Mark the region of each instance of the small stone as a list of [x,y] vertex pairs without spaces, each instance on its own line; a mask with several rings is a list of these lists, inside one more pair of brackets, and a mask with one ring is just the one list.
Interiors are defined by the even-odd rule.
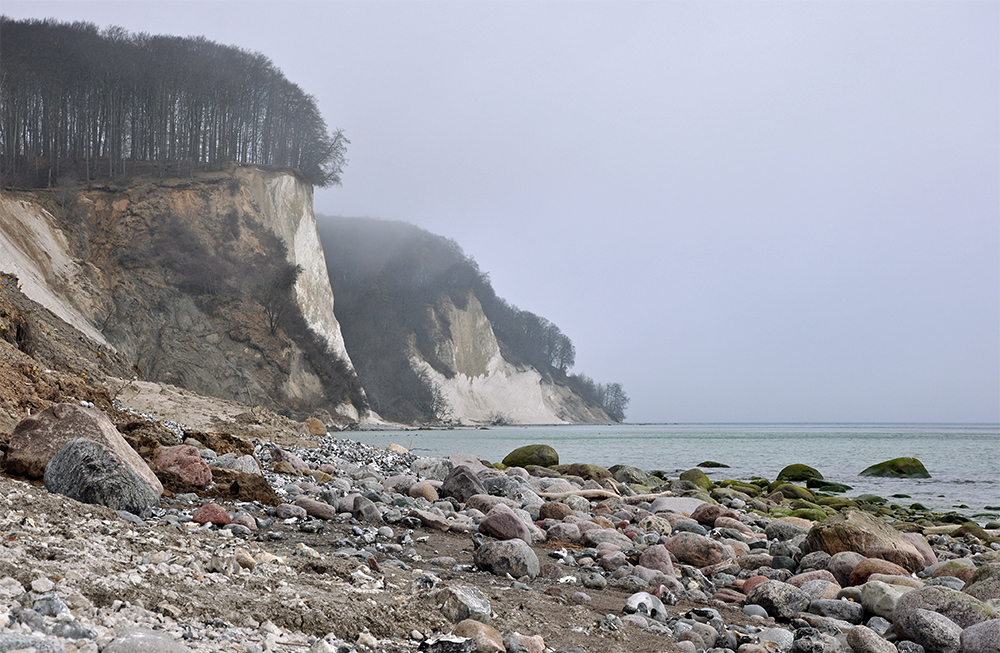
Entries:
[[451,621],[456,623],[471,619],[487,624],[491,623],[491,616],[492,612],[490,602],[478,588],[471,586],[446,587],[435,595],[436,600],[441,604],[441,613]]
[[895,646],[879,636],[876,632],[865,626],[856,626],[847,633],[846,640],[855,653],[897,653]]
[[55,583],[49,579],[44,577],[35,579],[31,583],[31,588],[33,592],[40,594],[46,594],[52,591],[55,587]]
[[252,570],[257,563],[251,554],[247,550],[242,548],[237,548],[235,554],[235,559],[237,564],[244,569]]
[[476,642],[476,649],[477,653],[497,653],[506,652],[502,636],[499,631],[491,626],[472,619],[467,619],[459,623],[455,628],[453,632],[455,636],[471,638]]
[[210,503],[202,506],[192,515],[192,521],[203,525],[209,523],[216,525],[224,525],[232,523],[232,520],[225,509],[217,503]]
[[359,645],[374,651],[378,649],[378,639],[366,631],[359,633],[356,640]]
[[278,519],[283,520],[294,518],[303,519],[308,515],[306,509],[298,505],[286,503],[282,503],[275,507],[275,515]]

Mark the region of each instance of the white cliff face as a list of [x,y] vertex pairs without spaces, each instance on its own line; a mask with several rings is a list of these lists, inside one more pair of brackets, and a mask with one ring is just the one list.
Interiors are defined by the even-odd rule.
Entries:
[[50,213],[35,203],[12,197],[8,194],[0,194],[0,271],[17,275],[24,294],[97,342],[110,348],[104,337],[88,320],[84,313],[90,308],[90,300],[95,295],[82,263],[71,255],[71,249],[64,234],[56,226],[56,221]]
[[332,354],[343,360],[353,369],[334,310],[334,298],[313,211],[313,187],[286,173],[266,173],[250,168],[240,170],[265,226],[282,240],[287,249],[288,262],[303,267],[294,289],[296,299],[310,328],[324,338]]
[[490,423],[499,420],[509,423],[526,424],[560,424],[569,423],[562,417],[561,396],[558,388],[545,380],[540,373],[531,367],[519,368],[504,359],[490,323],[476,297],[470,292],[465,308],[458,308],[449,301],[439,302],[436,312],[439,324],[443,325],[436,348],[437,359],[454,373],[450,377],[437,370],[414,350],[411,356],[411,366],[432,384],[447,405],[438,417],[466,424]]

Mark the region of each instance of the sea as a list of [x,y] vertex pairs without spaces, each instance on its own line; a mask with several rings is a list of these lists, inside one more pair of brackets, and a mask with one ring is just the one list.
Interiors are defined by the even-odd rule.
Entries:
[[[827,480],[852,486],[846,497],[872,493],[904,507],[916,502],[936,511],[954,511],[984,521],[1000,518],[1000,425],[994,424],[652,424],[529,426],[392,431],[367,431],[344,433],[344,437],[380,447],[396,443],[421,456],[442,456],[461,451],[495,463],[502,460],[510,451],[527,444],[548,444],[558,452],[561,463],[585,462],[608,467],[617,464],[631,465],[647,471],[662,470],[671,478],[706,461],[720,462],[729,468],[701,468],[712,480],[747,479],[758,475],[773,481],[784,466],[798,462],[816,468]],[[857,474],[872,464],[903,456],[919,458],[930,474],[930,479],[909,479],[862,477]]]

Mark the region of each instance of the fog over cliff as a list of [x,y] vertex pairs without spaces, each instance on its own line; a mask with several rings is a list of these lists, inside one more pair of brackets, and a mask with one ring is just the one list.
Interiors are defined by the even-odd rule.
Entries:
[[578,367],[597,378],[621,380],[630,393],[630,421],[1000,421],[1000,207],[1000,8],[992,2],[850,3],[382,3],[252,2],[56,2],[7,0],[2,9],[8,16],[90,21],[153,33],[192,34],[266,53],[287,76],[315,97],[329,125],[343,128],[350,143],[342,187],[316,191],[317,213],[404,220],[457,241],[489,274],[498,294],[560,325],[576,344]]

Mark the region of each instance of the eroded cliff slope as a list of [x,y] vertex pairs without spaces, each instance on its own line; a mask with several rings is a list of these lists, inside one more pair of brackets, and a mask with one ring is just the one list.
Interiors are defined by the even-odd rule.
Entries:
[[321,218],[319,223],[346,341],[372,405],[383,417],[402,421],[471,424],[556,424],[612,421],[602,406],[584,399],[572,388],[565,368],[571,355],[557,356],[551,346],[573,346],[554,326],[529,313],[517,309],[496,296],[486,277],[455,243],[407,224],[363,219]]
[[133,362],[137,372],[150,379],[168,382],[203,394],[302,413],[327,411],[343,420],[358,420],[368,408],[333,311],[334,300],[312,210],[312,187],[289,174],[233,166],[222,172],[197,174],[185,179],[147,179],[87,189],[65,186],[52,190],[0,194],[0,270],[18,275],[26,294],[93,338],[106,343]]

